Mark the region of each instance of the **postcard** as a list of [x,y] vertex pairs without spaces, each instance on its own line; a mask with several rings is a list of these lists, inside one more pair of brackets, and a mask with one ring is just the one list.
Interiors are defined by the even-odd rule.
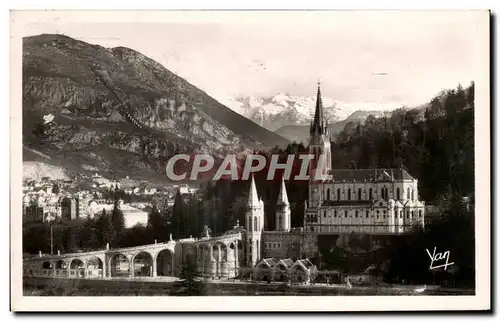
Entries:
[[469,10],[415,11],[63,11],[11,11],[11,310],[20,311],[387,311],[490,310],[490,98],[490,12]]

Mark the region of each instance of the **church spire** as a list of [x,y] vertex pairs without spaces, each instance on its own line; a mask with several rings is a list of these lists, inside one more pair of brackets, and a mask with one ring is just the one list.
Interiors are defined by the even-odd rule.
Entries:
[[251,175],[251,180],[250,187],[247,204],[250,206],[258,206],[259,204],[258,194],[257,191],[256,186],[253,175]]
[[277,204],[280,205],[289,205],[289,203],[287,195],[285,183],[284,178],[282,175],[280,191],[278,197]]
[[318,80],[318,87],[317,94],[316,107],[314,119],[314,123],[321,126],[323,123],[323,110],[322,99],[321,94],[320,83]]
[[314,132],[319,129],[319,134],[322,134],[323,125],[324,125],[323,109],[321,93],[320,84],[319,79],[318,82],[318,86],[316,104],[315,113],[313,123],[311,127],[311,132]]

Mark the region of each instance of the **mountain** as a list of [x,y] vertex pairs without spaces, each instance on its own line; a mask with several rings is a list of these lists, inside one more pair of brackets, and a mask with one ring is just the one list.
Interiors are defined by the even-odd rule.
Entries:
[[[276,130],[288,126],[298,126],[309,125],[314,116],[316,101],[316,95],[312,96],[294,96],[282,93],[268,97],[242,96],[234,98],[225,96],[215,96],[219,101],[223,103],[234,111],[248,118],[261,126],[273,131],[280,133]],[[355,103],[339,102],[323,95],[322,98],[325,118],[331,124],[345,120],[350,117],[354,120],[360,119],[361,120],[372,114],[376,116],[382,114],[381,110],[393,110],[401,107],[401,105],[393,103],[389,104],[381,104],[366,102]]]
[[[282,93],[269,97],[239,97],[233,98],[229,97],[219,98],[222,102],[234,111],[248,118],[263,127],[273,131],[281,127],[289,125],[302,125],[309,124],[314,115],[316,100],[316,96],[304,97],[290,95]],[[334,122],[346,117],[336,106],[336,103],[331,99],[323,97],[324,115],[329,122]]]
[[[390,116],[390,112],[372,111],[362,110],[358,110],[353,113],[348,117],[346,119],[329,124],[328,127],[330,129],[330,133],[333,139],[335,135],[343,130],[346,124],[352,122],[359,123],[363,124],[368,117],[368,116],[372,116],[376,118],[382,117],[385,114]],[[288,125],[277,129],[275,132],[291,141],[307,143],[309,136],[309,125]]]
[[288,141],[282,137],[263,128],[223,105],[198,88],[171,72],[155,61],[136,51],[125,47],[106,48],[76,40],[62,35],[45,34],[23,38],[23,160],[47,163],[72,172],[100,172],[109,176],[146,178],[163,180],[165,176],[157,174],[164,172],[166,162],[172,155],[183,152],[187,153],[206,152],[216,156],[247,151],[251,149],[286,145]]

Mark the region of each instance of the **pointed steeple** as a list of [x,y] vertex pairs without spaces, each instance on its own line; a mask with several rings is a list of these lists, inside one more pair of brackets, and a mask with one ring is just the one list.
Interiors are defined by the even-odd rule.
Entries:
[[255,182],[254,180],[254,176],[252,174],[251,176],[251,180],[250,187],[247,204],[249,205],[247,206],[258,206],[259,204],[259,200]]
[[313,121],[310,130],[311,133],[316,133],[322,135],[324,130],[324,123],[323,110],[322,99],[321,94],[320,83],[318,80],[318,86],[316,104],[315,113]]
[[286,188],[285,182],[283,177],[282,175],[280,191],[278,197],[277,204],[280,205],[289,205]]
[[317,125],[322,125],[323,123],[323,108],[321,95],[320,84],[318,81],[317,99],[316,102],[316,106],[314,120],[314,124]]

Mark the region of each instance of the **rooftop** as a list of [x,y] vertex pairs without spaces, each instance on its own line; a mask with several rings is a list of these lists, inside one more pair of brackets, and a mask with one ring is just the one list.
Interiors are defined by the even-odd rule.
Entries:
[[396,168],[392,169],[335,169],[330,171],[329,173],[334,181],[358,182],[371,181],[381,181],[404,180],[413,180],[414,178],[403,168]]

